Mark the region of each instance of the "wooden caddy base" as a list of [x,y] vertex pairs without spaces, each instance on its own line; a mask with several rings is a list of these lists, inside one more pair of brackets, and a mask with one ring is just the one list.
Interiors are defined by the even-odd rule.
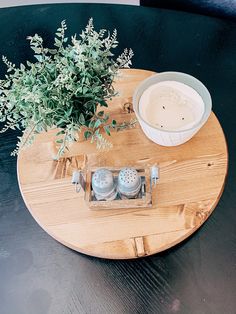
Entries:
[[[96,201],[92,200],[92,190],[91,186],[92,178],[92,174],[98,169],[96,168],[87,170],[85,195],[84,197],[88,205],[88,208],[92,210],[111,209],[122,209],[127,208],[125,209],[134,208],[148,208],[152,206],[151,187],[151,183],[150,168],[138,168],[134,166],[139,173],[140,177],[145,177],[145,193],[144,197],[140,198],[128,199],[122,199],[110,201]],[[106,168],[112,172],[114,177],[118,175],[120,168],[113,167],[111,168]]]
[[[225,137],[216,116],[212,113],[206,125],[188,142],[177,147],[161,147],[147,139],[138,125],[133,129],[113,134],[109,139],[113,144],[113,148],[108,152],[97,151],[94,145],[84,141],[75,144],[71,147],[70,152],[57,162],[52,159],[55,152],[53,141],[56,131],[38,135],[34,144],[22,152],[18,159],[18,179],[22,195],[28,208],[35,219],[44,230],[61,243],[75,250],[86,254],[104,258],[119,259],[135,258],[150,255],[164,250],[171,247],[187,238],[205,222],[214,209],[220,198],[224,185],[227,169],[228,158]],[[107,209],[96,211],[89,210],[83,195],[76,193],[71,183],[71,177],[74,170],[83,167],[85,154],[91,167],[119,167],[136,165],[144,168],[158,163],[160,170],[160,179],[156,188],[153,192],[153,206],[149,208]],[[126,104],[132,101],[132,95],[135,88],[141,81],[154,73],[149,71],[139,70],[124,70],[115,87],[120,92],[120,96],[113,99],[109,107],[110,115],[118,121],[124,121],[134,117],[134,113],[128,113]]]

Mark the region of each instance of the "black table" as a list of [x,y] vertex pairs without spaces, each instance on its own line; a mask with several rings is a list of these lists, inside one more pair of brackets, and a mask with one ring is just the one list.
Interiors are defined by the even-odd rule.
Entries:
[[[16,159],[9,156],[16,142],[16,134],[11,132],[1,135],[0,140],[0,274],[0,314],[39,314],[100,313],[104,314],[137,313],[236,314],[236,301],[235,297],[236,279],[236,205],[236,134],[235,130],[236,98],[236,24],[230,21],[193,14],[157,9],[115,5],[62,4],[58,5],[42,5],[0,9],[0,54],[7,55],[11,61],[18,64],[33,58],[25,37],[37,32],[45,38],[46,44],[53,39],[53,34],[62,19],[67,19],[68,34],[78,33],[86,24],[89,17],[93,16],[96,28],[118,29],[118,36],[120,43],[118,53],[126,47],[131,47],[134,51],[133,67],[161,71],[169,70],[186,72],[200,79],[210,90],[213,100],[213,109],[221,123],[227,139],[229,151],[229,172],[224,193],[217,207],[210,218],[199,231],[186,241],[172,249],[148,258],[130,261],[117,261],[103,260],[82,255],[71,250],[56,242],[39,227],[26,208],[20,195],[16,174]],[[0,78],[4,77],[5,67],[1,62],[0,67]]]

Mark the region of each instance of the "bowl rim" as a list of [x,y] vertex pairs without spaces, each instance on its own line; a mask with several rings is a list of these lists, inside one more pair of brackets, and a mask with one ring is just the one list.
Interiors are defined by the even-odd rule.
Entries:
[[[151,128],[159,131],[163,133],[183,133],[195,130],[198,128],[200,129],[206,122],[211,114],[212,106],[212,99],[209,91],[205,85],[199,80],[195,77],[189,74],[183,72],[171,71],[166,71],[164,72],[156,73],[143,80],[136,88],[133,94],[133,108],[135,113],[139,120],[140,120]],[[143,118],[139,111],[139,102],[142,95],[145,89],[159,82],[168,81],[172,81],[170,80],[179,82],[184,84],[192,88],[199,94],[203,101],[204,105],[204,111],[201,119],[189,128],[181,130],[164,130],[160,128],[154,126],[147,121]],[[198,90],[185,81],[195,82],[199,89]],[[199,92],[200,88],[205,94],[204,98]],[[147,83],[148,85],[140,94],[140,89],[142,89]],[[178,79],[170,78],[177,75]],[[181,78],[185,78],[182,81]]]

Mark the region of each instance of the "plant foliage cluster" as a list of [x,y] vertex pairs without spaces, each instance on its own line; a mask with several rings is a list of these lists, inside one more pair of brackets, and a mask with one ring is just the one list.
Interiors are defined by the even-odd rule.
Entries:
[[32,143],[36,134],[54,128],[59,128],[56,141],[60,146],[57,157],[60,157],[73,141],[77,141],[81,133],[84,138],[96,143],[99,148],[109,146],[109,142],[102,135],[102,128],[109,136],[111,129],[120,129],[132,126],[134,122],[119,124],[114,120],[110,120],[108,115],[101,109],[108,106],[107,101],[117,94],[113,87],[113,81],[119,70],[130,65],[133,54],[132,50],[125,50],[116,60],[112,51],[118,45],[116,29],[112,34],[102,28],[98,33],[94,28],[92,18],[79,36],[73,35],[69,44],[65,34],[67,27],[63,20],[55,35],[54,49],[44,47],[43,40],[38,34],[27,38],[37,60],[34,64],[28,61],[18,68],[3,55],[3,61],[8,69],[4,80],[0,80],[0,121],[5,123],[1,133],[9,129],[24,129],[23,135],[19,139],[16,149],[11,154],[16,155],[22,147],[26,147]]

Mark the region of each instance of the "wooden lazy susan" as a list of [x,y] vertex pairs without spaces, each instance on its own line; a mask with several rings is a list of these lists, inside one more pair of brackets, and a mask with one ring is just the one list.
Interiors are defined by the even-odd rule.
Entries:
[[[38,135],[33,145],[22,152],[18,159],[18,179],[22,195],[27,206],[33,217],[44,230],[54,238],[63,244],[79,252],[99,257],[115,259],[126,259],[146,256],[165,250],[186,239],[204,223],[217,205],[224,187],[228,161],[226,141],[221,127],[213,112],[207,123],[188,143],[175,147],[162,147],[148,140],[137,124],[135,128],[113,134],[109,139],[113,143],[113,148],[106,152],[97,150],[95,146],[86,141],[73,144],[69,153],[57,162],[51,158],[56,153],[53,142],[56,131],[46,133]],[[75,192],[75,187],[70,183],[73,170],[83,168],[86,159],[90,167],[121,167],[128,166],[147,167],[157,164],[160,170],[160,178],[157,185],[153,190],[153,206],[149,208],[134,208],[89,210],[83,194]],[[154,73],[149,71],[141,70],[124,70],[122,75],[117,81],[115,87],[121,94],[113,99],[109,109],[111,116],[118,121],[127,120],[134,116],[127,103],[131,102],[134,90],[141,81]]]

